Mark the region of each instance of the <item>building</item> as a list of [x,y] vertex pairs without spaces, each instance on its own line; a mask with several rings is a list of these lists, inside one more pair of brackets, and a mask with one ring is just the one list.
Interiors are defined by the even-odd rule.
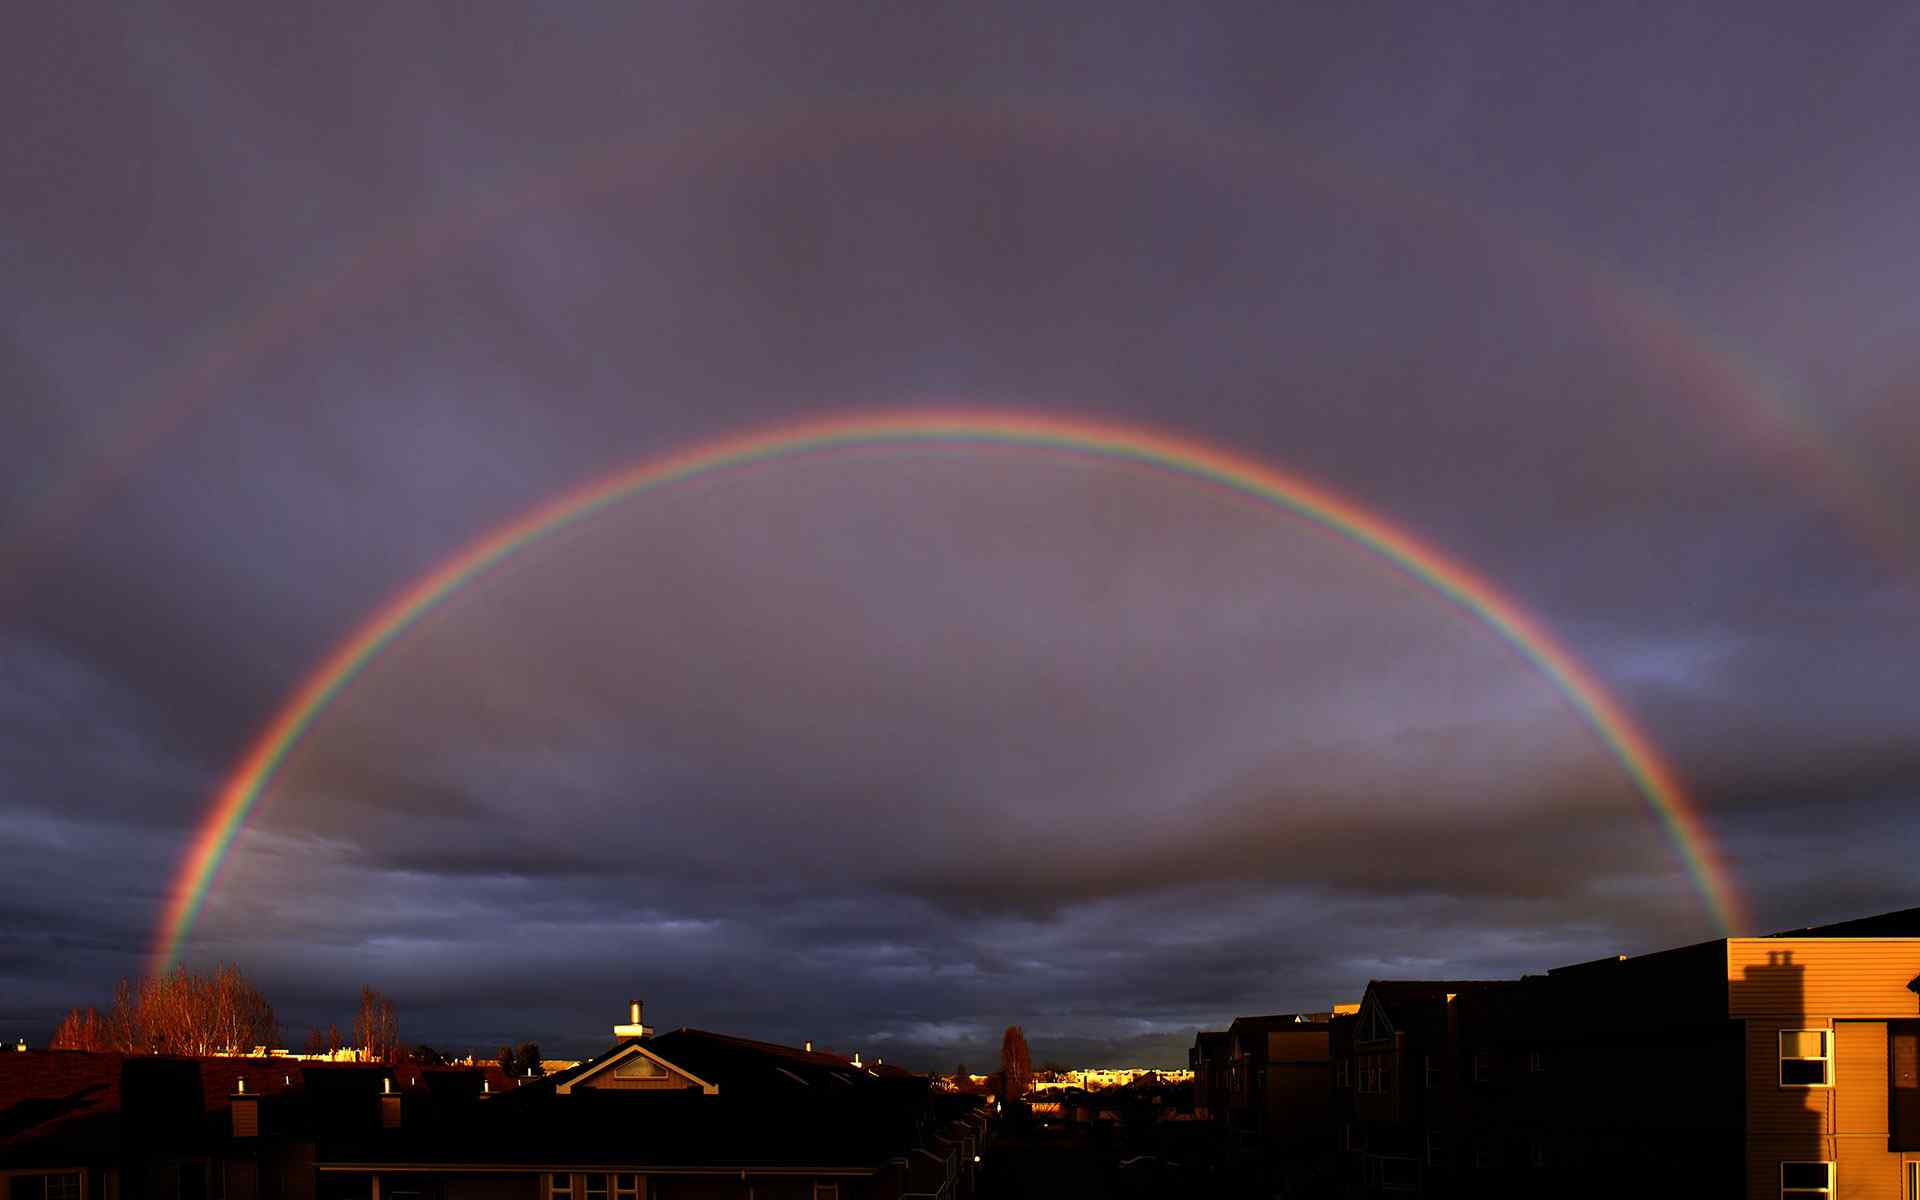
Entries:
[[1333,1108],[1338,1117],[1339,1175],[1347,1194],[1398,1192],[1420,1187],[1449,1172],[1469,1122],[1462,1085],[1474,1069],[1458,1024],[1462,997],[1514,986],[1506,981],[1466,980],[1370,981],[1356,1013],[1340,1020],[1339,1053],[1333,1068]]
[[684,1197],[754,1197],[758,1200],[968,1200],[987,1141],[985,1111],[972,1097],[932,1094],[925,1078],[881,1064],[688,1029],[651,1037],[636,1013],[607,1052],[552,1076],[508,1080],[494,1068],[425,1069],[238,1059],[179,1059],[61,1051],[0,1055],[0,1168],[13,1200],[671,1200]]
[[1226,1031],[1202,1031],[1197,1033],[1194,1044],[1189,1050],[1189,1062],[1192,1075],[1194,1114],[1197,1119],[1210,1120],[1215,1112],[1225,1113],[1229,1039]]
[[1862,1200],[1916,1200],[1920,1193],[1920,909],[1764,937],[1720,939],[1634,957],[1616,956],[1508,981],[1375,981],[1351,1025],[1335,1022],[1333,1113],[1342,1116],[1343,1180],[1347,1195],[1496,1196],[1610,1196],[1630,1193],[1734,1198],[1858,1197]]

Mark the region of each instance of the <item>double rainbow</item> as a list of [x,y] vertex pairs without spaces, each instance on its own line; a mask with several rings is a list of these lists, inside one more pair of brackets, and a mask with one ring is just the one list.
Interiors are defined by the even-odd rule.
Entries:
[[150,967],[157,972],[171,968],[211,892],[234,841],[282,763],[317,719],[387,647],[454,593],[530,543],[636,496],[710,473],[845,447],[921,443],[986,444],[1044,449],[1145,465],[1252,496],[1333,531],[1371,550],[1485,623],[1555,685],[1617,759],[1669,836],[1712,918],[1725,933],[1747,925],[1741,899],[1696,808],[1653,744],[1592,674],[1537,621],[1488,581],[1371,512],[1332,491],[1248,458],[1151,429],[1102,422],[1001,412],[960,410],[833,418],[789,424],[714,441],[612,473],[559,495],[474,541],[395,595],[335,648],[304,680],[246,752],[218,793],[169,892]]

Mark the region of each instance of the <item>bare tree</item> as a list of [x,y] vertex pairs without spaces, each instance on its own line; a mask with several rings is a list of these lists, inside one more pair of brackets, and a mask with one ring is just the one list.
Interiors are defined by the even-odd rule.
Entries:
[[1017,1026],[1011,1026],[1004,1032],[1001,1050],[1001,1073],[1004,1079],[1005,1094],[1009,1099],[1023,1097],[1029,1089],[1032,1077],[1032,1070],[1030,1052],[1022,1030]]
[[69,1011],[56,1030],[50,1043],[52,1049],[103,1051],[109,1049],[107,1025],[96,1008],[90,1006],[83,1011],[77,1008]]
[[112,1007],[104,1017],[94,1009],[72,1010],[62,1022],[53,1042],[59,1048],[190,1055],[241,1054],[277,1044],[280,1034],[271,1005],[236,966],[222,963],[211,977],[202,977],[181,966],[164,975],[147,978],[136,985],[123,977],[118,986]]
[[362,986],[360,1006],[355,1022],[354,1037],[370,1062],[394,1062],[400,1049],[397,1019],[391,999],[367,985]]

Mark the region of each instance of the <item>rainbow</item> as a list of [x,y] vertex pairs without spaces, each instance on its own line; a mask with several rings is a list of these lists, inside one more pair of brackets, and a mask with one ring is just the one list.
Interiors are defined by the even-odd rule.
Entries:
[[687,131],[630,135],[595,144],[381,230],[311,275],[238,310],[199,339],[194,354],[157,375],[115,419],[101,422],[103,441],[56,478],[12,526],[0,526],[0,600],[25,585],[40,552],[129,478],[142,460],[286,346],[336,314],[355,311],[526,216],[709,169],[782,162],[845,144],[910,143],[929,139],[990,146],[1000,141],[1047,150],[1083,145],[1155,155],[1236,188],[1266,173],[1332,192],[1385,217],[1434,221],[1454,235],[1481,238],[1587,303],[1606,331],[1705,404],[1719,407],[1746,449],[1808,490],[1904,579],[1920,570],[1920,542],[1899,506],[1778,375],[1738,346],[1716,337],[1666,295],[1622,271],[1527,229],[1513,217],[1432,189],[1431,181],[1399,180],[1257,127],[1157,107],[1149,117],[1082,111],[1053,99],[1000,110],[938,104],[755,113]]
[[248,748],[218,793],[169,892],[151,961],[153,971],[170,970],[209,895],[235,839],[282,764],[318,718],[386,648],[456,592],[538,539],[640,495],[706,474],[843,447],[920,443],[985,444],[1047,449],[1150,466],[1259,499],[1344,536],[1387,560],[1491,628],[1555,685],[1617,759],[1670,837],[1715,923],[1728,933],[1747,924],[1742,900],[1696,808],[1656,748],[1594,676],[1538,622],[1487,580],[1338,493],[1251,459],[1152,429],[1079,419],[963,409],[840,417],[787,424],[712,441],[615,472],[565,492],[480,537],[390,598],[311,672]]

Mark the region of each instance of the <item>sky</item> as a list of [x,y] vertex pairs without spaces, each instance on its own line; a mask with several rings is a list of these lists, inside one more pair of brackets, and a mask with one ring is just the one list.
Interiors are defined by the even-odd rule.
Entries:
[[[570,488],[701,446],[844,416],[989,412],[1158,431],[1320,487],[1485,583],[1581,667],[1673,768],[1754,934],[1919,905],[1920,423],[1915,12],[1900,5],[1161,5],[385,5],[37,6],[0,46],[0,1037],[43,1043],[60,1015],[148,969],[169,896],[224,784],[303,683],[394,596],[477,540]],[[597,1051],[636,995],[651,1022],[825,1045],[925,1068],[990,1065],[1007,1024],[1025,1028],[1038,1062],[1178,1066],[1197,1028],[1357,1000],[1371,978],[1499,977],[1722,935],[1677,843],[1580,705],[1483,617],[1369,546],[1294,511],[1149,462],[985,440],[849,445],[714,471],[617,502],[506,557],[405,631],[321,710],[258,798],[180,952],[189,967],[240,963],[290,1031],[349,1020],[362,982],[394,997],[404,1038],[458,1050],[531,1039],[558,1055]]]

